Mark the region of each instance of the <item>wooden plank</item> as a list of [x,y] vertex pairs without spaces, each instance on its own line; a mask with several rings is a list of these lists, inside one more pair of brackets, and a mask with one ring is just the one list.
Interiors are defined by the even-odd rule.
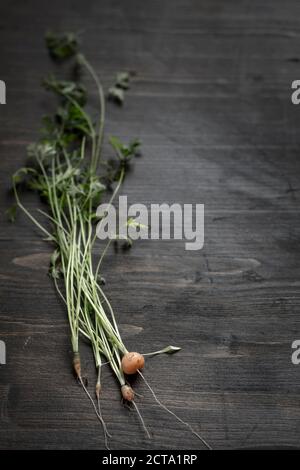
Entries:
[[[83,30],[84,49],[108,87],[119,69],[135,69],[137,74],[123,109],[108,105],[107,132],[127,139],[137,136],[143,140],[143,157],[136,160],[122,190],[131,203],[205,203],[205,248],[198,253],[186,252],[182,241],[144,241],[136,243],[130,252],[110,252],[104,267],[107,293],[112,300],[128,347],[146,352],[168,344],[180,345],[184,349],[175,356],[154,358],[147,362],[146,374],[161,400],[191,424],[216,448],[299,447],[300,428],[299,403],[300,377],[290,358],[292,340],[299,338],[300,323],[299,240],[299,184],[300,110],[290,102],[290,83],[299,77],[299,1],[289,0],[284,5],[278,0],[240,2],[217,0],[185,0],[140,2],[54,1],[38,10],[34,1],[20,2],[14,9],[8,0],[2,0],[0,8],[1,78],[7,81],[8,105],[0,107],[1,200],[0,205],[0,287],[1,293],[0,336],[7,344],[7,365],[0,367],[0,448],[101,449],[104,445],[100,427],[90,405],[73,379],[66,313],[47,274],[50,249],[25,217],[20,215],[15,226],[7,222],[4,211],[11,203],[9,177],[25,160],[25,146],[37,137],[41,115],[51,109],[51,99],[40,89],[40,78],[54,69],[44,50],[43,35],[46,28]],[[151,442],[145,438],[135,414],[122,407],[117,386],[108,370],[104,370],[103,412],[113,436],[111,448],[180,449],[199,449],[199,442],[169,416],[157,409],[145,386],[139,381],[134,385],[145,396],[139,401],[143,415],[152,435]],[[92,391],[95,374],[90,349],[83,345],[83,364]],[[31,211],[39,204],[33,195],[23,195]],[[111,155],[106,144],[105,155]]]

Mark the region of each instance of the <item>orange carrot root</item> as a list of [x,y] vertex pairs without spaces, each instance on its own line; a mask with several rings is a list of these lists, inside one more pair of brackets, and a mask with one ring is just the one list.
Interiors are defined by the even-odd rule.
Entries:
[[81,376],[81,363],[79,353],[74,353],[73,362],[73,367],[76,375],[80,380]]
[[135,394],[134,393],[133,389],[129,386],[128,385],[124,385],[121,387],[121,391],[123,399],[127,401],[132,402],[134,399]]
[[128,375],[135,374],[138,370],[143,369],[145,362],[144,356],[137,352],[127,352],[123,357],[121,363],[123,372]]

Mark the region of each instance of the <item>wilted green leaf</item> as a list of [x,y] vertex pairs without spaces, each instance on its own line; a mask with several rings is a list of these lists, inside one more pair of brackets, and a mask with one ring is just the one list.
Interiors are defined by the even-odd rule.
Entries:
[[124,101],[124,90],[116,86],[112,86],[114,87],[110,87],[108,91],[108,98],[111,100],[116,102],[121,105]]
[[181,350],[181,348],[179,347],[175,347],[170,345],[164,348],[164,349],[149,353],[143,355],[148,356],[153,356],[161,354],[173,354]]
[[171,354],[175,353],[181,350],[181,348],[179,347],[175,347],[170,345],[168,346],[161,351],[162,353]]
[[126,90],[129,88],[129,84],[130,76],[128,72],[119,72],[116,77],[116,81],[115,86],[123,89]]

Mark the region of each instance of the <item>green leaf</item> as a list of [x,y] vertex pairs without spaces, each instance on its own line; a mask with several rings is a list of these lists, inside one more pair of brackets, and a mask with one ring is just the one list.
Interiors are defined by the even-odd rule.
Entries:
[[163,353],[169,354],[173,354],[181,350],[181,348],[179,347],[175,347],[170,345],[168,346],[161,351]]
[[29,174],[30,173],[35,173],[35,170],[32,168],[26,167],[22,167],[13,174],[12,179],[14,184],[19,184],[24,180],[25,176]]
[[52,75],[44,80],[42,82],[46,89],[51,91],[65,98],[73,100],[77,102],[78,104],[83,105],[86,103],[86,99],[87,95],[86,88],[81,84],[73,81],[61,80],[57,79]]
[[96,180],[91,182],[91,186],[90,184],[92,194],[94,193],[103,192],[106,188],[107,187],[98,180]]
[[109,136],[109,142],[114,149],[121,152],[123,145],[119,138],[118,138],[114,136]]
[[128,161],[134,156],[138,153],[138,150],[141,144],[139,140],[135,139],[132,141],[127,145],[123,144],[118,137],[110,136],[109,141],[113,148],[115,149],[118,156],[122,161]]
[[149,353],[143,355],[147,356],[152,357],[156,355],[163,354],[173,354],[181,350],[181,349],[182,348],[169,345],[170,346],[165,347],[164,349]]
[[[56,152],[56,149],[54,145],[48,142],[44,142],[46,143],[35,143],[28,145],[27,149],[27,153],[29,157],[34,157],[42,162],[55,156]],[[36,170],[32,168],[27,168],[28,172],[36,173]]]
[[62,144],[63,147],[73,142],[81,139],[86,136],[89,137],[91,134],[86,118],[81,109],[77,107],[74,103],[65,103],[65,106],[60,106],[55,114],[54,122],[52,125],[52,130],[50,127],[50,133],[55,134],[59,130],[59,140]]
[[60,257],[60,254],[58,250],[56,249],[52,254],[50,260],[51,265],[54,266],[56,265],[57,261]]
[[76,57],[78,65],[83,65],[85,62],[86,61],[85,58],[84,54],[80,53],[79,54],[78,52]]
[[116,77],[116,81],[115,86],[124,90],[127,90],[129,87],[130,74],[127,72],[119,72]]
[[10,222],[14,223],[16,219],[17,205],[12,205],[9,209],[5,210],[7,211],[5,212]]
[[113,101],[114,101],[119,104],[122,105],[124,101],[124,90],[116,86],[112,86],[114,87],[110,87],[108,91],[108,98]]
[[49,276],[53,278],[54,279],[59,279],[60,277],[60,270],[54,267],[51,267],[49,270]]
[[55,59],[66,59],[72,56],[78,51],[79,41],[77,37],[74,33],[68,33],[58,34],[51,31],[48,31],[45,36],[46,45],[48,49],[51,56]]
[[147,225],[136,222],[137,221],[133,218],[129,218],[127,221],[127,226],[131,226],[137,228],[143,229],[147,229],[148,227]]
[[141,145],[141,143],[139,139],[134,139],[129,143],[128,150],[129,154],[134,154],[135,156],[138,152]]

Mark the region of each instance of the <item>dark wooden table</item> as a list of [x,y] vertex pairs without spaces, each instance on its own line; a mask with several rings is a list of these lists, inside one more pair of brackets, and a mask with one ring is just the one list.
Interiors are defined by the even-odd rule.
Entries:
[[[205,203],[205,247],[200,252],[187,252],[182,241],[144,241],[136,243],[129,253],[110,253],[105,265],[106,289],[114,307],[129,349],[146,352],[168,344],[180,345],[183,349],[178,355],[149,359],[145,373],[160,399],[204,436],[214,448],[299,447],[300,431],[300,368],[291,363],[291,342],[300,338],[299,199],[300,181],[300,108],[291,103],[291,81],[300,78],[300,4],[298,0],[233,1],[215,0],[88,1],[22,1],[2,0],[0,8],[0,78],[7,83],[7,104],[0,107],[1,199],[0,247],[1,270],[0,337],[7,345],[7,364],[0,366],[0,447],[14,449],[103,449],[103,436],[90,404],[74,380],[71,369],[71,355],[66,315],[47,274],[49,248],[26,218],[20,215],[15,225],[7,222],[3,211],[13,202],[8,190],[10,175],[24,162],[26,145],[37,138],[41,117],[50,107],[48,95],[40,89],[40,79],[54,68],[45,51],[43,37],[46,29],[82,31],[83,49],[108,87],[118,70],[132,69],[138,72],[122,110],[109,105],[107,131],[126,139],[137,136],[143,141],[143,158],[136,161],[123,189],[130,203]],[[170,416],[158,409],[142,383],[136,385],[143,397],[139,401],[142,413],[152,435],[151,442],[146,439],[135,414],[122,407],[117,386],[107,369],[104,373],[103,412],[113,436],[111,447],[117,449],[159,449],[200,448],[199,442]],[[89,347],[84,347],[83,364],[92,385],[95,373]],[[35,196],[26,196],[27,206],[33,210],[37,203]]]

